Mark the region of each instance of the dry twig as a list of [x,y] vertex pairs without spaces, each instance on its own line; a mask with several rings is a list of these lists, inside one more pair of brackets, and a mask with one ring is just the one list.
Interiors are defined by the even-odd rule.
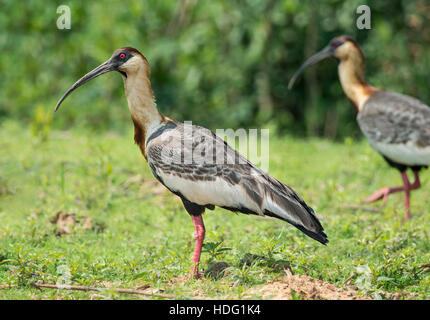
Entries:
[[345,285],[349,285],[351,281],[355,275],[355,273],[351,273],[350,275],[344,282]]
[[0,285],[0,289],[9,289],[15,287],[15,285],[11,285],[7,284],[8,285]]
[[91,287],[71,285],[64,285],[60,286],[55,284],[48,284],[34,283],[34,282],[30,285],[38,289],[42,289],[45,288],[49,289],[68,290],[87,291],[85,292],[92,291],[97,291],[99,292],[107,289],[112,290],[119,293],[132,294],[158,297],[162,298],[171,299],[173,298],[173,296],[164,294],[151,293],[140,290],[131,289],[117,288],[105,288]]
[[344,208],[354,210],[360,210],[369,212],[382,213],[381,208],[374,208],[363,206],[350,204],[346,204],[342,206]]

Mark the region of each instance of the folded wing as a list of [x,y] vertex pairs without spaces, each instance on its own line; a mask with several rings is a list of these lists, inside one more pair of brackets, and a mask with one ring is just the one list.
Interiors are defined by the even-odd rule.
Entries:
[[175,123],[155,137],[147,139],[147,159],[155,176],[171,191],[181,197],[187,209],[196,210],[196,214],[201,213],[198,209],[211,208],[218,206],[234,211],[251,214],[271,216],[285,221],[293,225],[312,238],[322,243],[328,243],[327,237],[313,210],[307,205],[302,198],[289,187],[280,182],[252,164],[224,141],[209,130],[201,127]]

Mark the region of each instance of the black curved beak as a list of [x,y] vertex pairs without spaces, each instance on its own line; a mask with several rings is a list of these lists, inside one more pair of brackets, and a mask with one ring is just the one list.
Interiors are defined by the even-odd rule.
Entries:
[[92,79],[110,71],[116,70],[116,66],[115,65],[112,61],[112,59],[109,59],[109,60],[102,64],[85,75],[74,84],[67,91],[61,98],[58,102],[55,108],[55,111],[57,111],[61,104],[70,93],[83,84],[91,80]]
[[325,48],[305,61],[301,66],[295,73],[291,79],[288,86],[288,89],[291,89],[295,82],[298,77],[303,71],[307,67],[317,63],[320,61],[332,56],[334,51],[332,47],[330,46],[326,46]]

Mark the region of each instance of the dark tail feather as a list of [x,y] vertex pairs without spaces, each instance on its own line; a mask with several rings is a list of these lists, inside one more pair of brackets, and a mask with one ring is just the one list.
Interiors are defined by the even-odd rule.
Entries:
[[288,222],[313,239],[323,244],[329,243],[327,237],[322,226],[314,212],[294,190],[272,177],[258,169],[255,169],[262,174],[253,179],[248,176],[244,177],[240,180],[241,185],[244,189],[250,199],[254,201],[259,206],[261,211],[257,212],[245,206],[235,207],[222,207],[229,210],[241,212],[247,214],[262,214],[269,216]]
[[[270,216],[283,220],[291,224],[310,237],[323,244],[328,243],[327,235],[324,232],[324,230],[313,209],[307,205],[303,199],[293,190],[289,187],[272,177],[268,176],[266,178],[268,183],[266,186],[265,195],[266,199],[270,199],[270,202],[265,202],[267,203],[264,209],[264,214]],[[276,203],[276,207],[272,205]]]
[[269,211],[265,211],[264,214],[287,222],[291,224],[304,233],[308,236],[321,243],[325,245],[329,242],[327,238],[327,236],[324,232],[324,230],[321,225],[317,218],[315,218],[315,222],[322,228],[317,232],[314,232],[300,225],[273,213]]

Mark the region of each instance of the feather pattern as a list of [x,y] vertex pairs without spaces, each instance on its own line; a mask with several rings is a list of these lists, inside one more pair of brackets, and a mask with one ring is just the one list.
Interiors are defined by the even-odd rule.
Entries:
[[379,152],[385,157],[394,162],[408,166],[425,166],[430,164],[430,108],[418,100],[409,96],[387,91],[378,91],[371,96],[365,103],[362,110],[358,113],[357,120],[362,131],[369,141],[373,148]]
[[289,187],[280,182],[252,164],[224,141],[206,128],[184,124],[173,121],[169,121],[149,136],[146,142],[147,160],[155,176],[162,183],[172,192],[180,196],[186,208],[190,214],[201,214],[205,208],[212,209],[216,206],[248,214],[264,215],[281,219],[295,226],[309,236],[322,243],[328,243],[327,237],[320,223],[313,210],[306,204],[302,198]]

